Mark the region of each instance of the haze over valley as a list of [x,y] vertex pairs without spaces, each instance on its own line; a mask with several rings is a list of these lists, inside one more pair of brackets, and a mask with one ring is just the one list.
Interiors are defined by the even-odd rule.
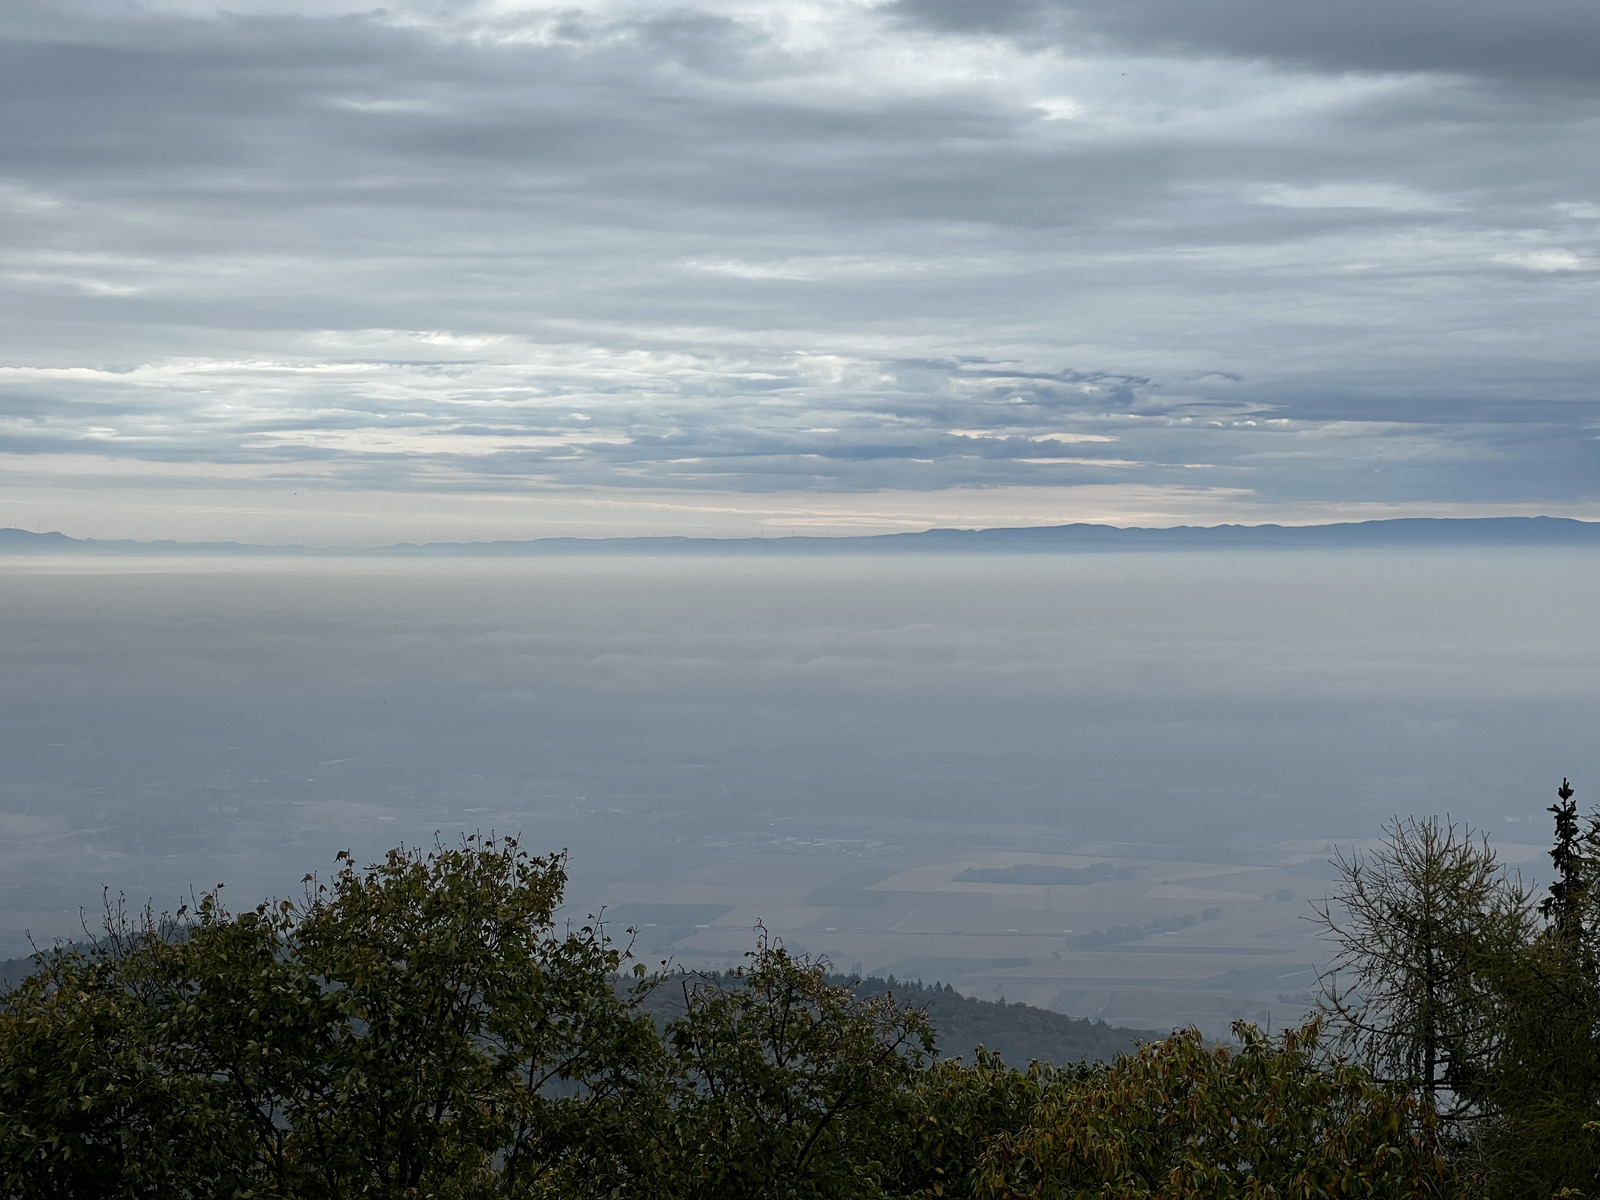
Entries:
[[0,702],[4,715],[2,957],[26,951],[25,930],[45,939],[78,933],[79,907],[97,911],[102,886],[167,905],[220,881],[240,907],[329,865],[338,848],[372,858],[390,846],[480,830],[518,833],[533,850],[571,848],[569,908],[637,928],[641,955],[687,966],[727,966],[750,947],[755,923],[848,969],[950,982],[967,991],[1155,1029],[1194,1021],[1215,1035],[1237,1014],[1283,1022],[1301,1014],[1322,948],[1305,916],[1327,888],[1329,853],[1374,838],[1389,815],[1444,811],[1490,831],[1504,858],[1540,874],[1553,781],[1600,779],[1593,732],[1600,709],[1600,633],[1592,619],[1600,557],[1586,550],[1480,550],[745,559],[653,556],[491,560],[11,558],[0,573]]

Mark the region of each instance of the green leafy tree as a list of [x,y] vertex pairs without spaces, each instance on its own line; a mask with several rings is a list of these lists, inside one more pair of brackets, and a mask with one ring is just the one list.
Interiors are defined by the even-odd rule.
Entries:
[[683,1010],[664,1031],[671,1072],[665,1136],[658,1139],[664,1175],[655,1194],[725,1200],[811,1198],[835,1200],[882,1195],[892,1149],[911,1119],[910,1094],[933,1047],[933,1031],[922,1011],[898,1005],[890,994],[864,997],[826,981],[827,962],[794,955],[761,931],[748,965],[728,975],[683,979]]
[[1549,854],[1557,875],[1539,909],[1549,922],[1551,935],[1567,944],[1575,953],[1593,949],[1585,943],[1594,935],[1596,872],[1600,860],[1595,852],[1600,846],[1600,817],[1591,817],[1587,829],[1581,829],[1574,790],[1565,776],[1557,791],[1558,803],[1548,808],[1555,820],[1555,844]]
[[0,1169],[9,1195],[386,1197],[583,1195],[624,1182],[636,1165],[617,1151],[616,1133],[661,1056],[655,1029],[616,985],[622,956],[598,923],[558,929],[554,917],[566,877],[562,858],[527,856],[512,839],[465,840],[458,848],[395,852],[363,871],[345,854],[332,881],[310,884],[303,903],[280,902],[234,916],[211,892],[180,927],[113,914],[107,937],[94,948],[47,953],[35,975],[7,996],[0,1022]]
[[897,1190],[901,1195],[962,1200],[974,1196],[979,1166],[991,1144],[1002,1138],[1017,1138],[1030,1124],[1043,1097],[1067,1081],[1089,1079],[1098,1068],[1083,1063],[1061,1066],[1032,1062],[1026,1070],[1008,1066],[999,1056],[981,1046],[970,1065],[958,1059],[940,1061],[920,1080],[913,1101],[915,1120],[898,1141]]
[[1207,1048],[1194,1030],[1175,1034],[1101,1069],[1063,1075],[1047,1084],[1024,1129],[994,1137],[978,1164],[973,1193],[982,1200],[1044,1200],[1070,1196],[1122,1200],[1165,1200],[1343,1196],[1414,1198],[1448,1195],[1453,1179],[1438,1137],[1436,1116],[1425,1095],[1403,1086],[1380,1083],[1361,1067],[1326,1058],[1315,1023],[1272,1040],[1242,1022],[1234,1026],[1241,1048]]
[[306,1075],[316,1088],[301,1101],[317,1143],[303,1154],[339,1184],[339,1194],[438,1195],[447,1179],[451,1189],[516,1195],[576,1167],[588,1175],[596,1169],[597,1133],[654,1056],[654,1029],[619,997],[611,982],[622,958],[597,925],[561,930],[553,924],[566,876],[560,859],[527,857],[509,840],[499,844],[418,854],[394,851],[377,868],[358,872],[348,860],[330,885],[320,888],[293,930],[295,955],[326,991],[338,1016],[331,1050]]
[[1527,942],[1515,964],[1499,981],[1507,1000],[1504,1035],[1488,1083],[1489,1118],[1478,1132],[1476,1150],[1487,1191],[1496,1196],[1600,1195],[1600,975],[1600,816],[1580,822],[1571,784],[1564,778],[1554,807],[1555,843],[1550,853],[1556,875],[1539,910],[1546,923]]
[[[763,933],[741,971],[677,978],[682,1006],[659,1026],[643,999],[666,982],[630,965],[601,922],[557,923],[566,864],[494,838],[391,854],[363,869],[343,854],[331,880],[307,879],[304,897],[231,914],[214,891],[170,921],[113,910],[100,941],[40,954],[37,971],[0,1002],[0,1196],[250,1200],[569,1198],[576,1200],[906,1200],[910,1197],[1104,1197],[1427,1196],[1446,1183],[1433,1081],[1458,1079],[1444,1068],[1382,1080],[1323,1043],[1315,1025],[1271,1040],[1242,1025],[1240,1050],[1208,1048],[1189,1031],[1102,1066],[1011,1068],[981,1048],[974,1063],[932,1062],[933,1032],[925,1013],[890,996],[829,983],[824,962],[791,953]],[[1563,935],[1536,931],[1522,944],[1520,984],[1492,993],[1512,1022],[1494,1044],[1485,1079],[1538,1070],[1552,1029],[1549,988],[1576,962]],[[1587,1110],[1583,1092],[1543,1124],[1486,1086],[1482,1128],[1544,1146]],[[1473,942],[1426,935],[1443,998],[1462,986],[1449,957]],[[1411,1023],[1450,1048],[1455,1009],[1444,1019]],[[1443,862],[1478,861],[1447,837]]]
[[94,949],[59,948],[37,955],[37,971],[9,994],[0,1013],[0,1194],[10,1197],[106,1198],[228,1195],[247,1188],[250,1135],[226,1101],[223,1086],[195,1062],[194,1047],[184,1033],[168,976],[174,930],[147,912],[130,914],[120,907],[109,908],[107,936]]

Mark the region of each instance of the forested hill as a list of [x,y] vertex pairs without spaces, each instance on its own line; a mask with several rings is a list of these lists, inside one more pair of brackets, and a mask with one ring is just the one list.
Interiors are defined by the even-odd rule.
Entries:
[[[828,983],[849,987],[862,997],[890,992],[902,1003],[926,1009],[937,1033],[937,1047],[940,1058],[961,1057],[970,1064],[979,1045],[996,1052],[1010,1065],[1024,1067],[1033,1060],[1063,1064],[1085,1060],[1110,1063],[1118,1053],[1132,1050],[1138,1043],[1158,1039],[1162,1033],[1114,1026],[1099,1021],[1072,1017],[1024,1004],[970,998],[945,985],[873,977],[859,980],[848,976],[829,976]],[[658,1018],[669,1019],[682,1008],[681,989],[670,979],[652,993],[647,1005]],[[0,961],[0,990],[13,986],[33,971],[32,959],[26,957]]]
[[[946,985],[873,977],[863,979],[842,975],[826,976],[830,985],[849,988],[861,997],[891,993],[898,1002],[926,1010],[936,1032],[938,1057],[972,1060],[979,1045],[999,1054],[1008,1065],[1024,1068],[1032,1061],[1068,1064],[1084,1060],[1110,1063],[1119,1053],[1133,1050],[1139,1043],[1158,1039],[1163,1033],[1108,1025],[1104,1022],[1069,1016],[1025,1004],[981,1000],[965,996]],[[650,994],[645,1006],[663,1023],[683,1010],[681,983],[698,977],[691,975],[666,980]],[[725,986],[734,981],[732,975],[716,977]]]
[[970,1063],[979,1044],[999,1054],[1010,1066],[1025,1067],[1031,1060],[1063,1064],[1084,1060],[1110,1063],[1118,1053],[1133,1050],[1138,1043],[1158,1039],[1166,1033],[1108,1025],[1104,1022],[1070,1016],[1025,1004],[981,1000],[963,995],[947,985],[870,978],[857,982],[845,977],[830,977],[829,982],[850,987],[860,996],[890,992],[901,1002],[926,1009],[938,1035],[938,1052],[942,1058],[961,1057]]

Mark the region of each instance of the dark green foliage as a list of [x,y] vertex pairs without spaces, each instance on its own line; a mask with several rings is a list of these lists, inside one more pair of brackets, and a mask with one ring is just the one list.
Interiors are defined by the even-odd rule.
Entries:
[[1376,1073],[1431,1095],[1450,1123],[1460,1160],[1470,1167],[1479,1194],[1506,1198],[1600,1195],[1600,818],[1580,824],[1570,785],[1563,779],[1556,806],[1555,881],[1540,904],[1500,868],[1486,842],[1435,820],[1396,823],[1376,855],[1341,861],[1345,885],[1323,919],[1341,946],[1324,1000],[1346,1048]]
[[331,884],[313,886],[303,903],[282,902],[234,916],[208,893],[182,930],[113,913],[103,943],[43,955],[39,971],[8,994],[0,1025],[0,1184],[8,1195],[383,1197],[533,1195],[570,1177],[592,1178],[619,1169],[604,1137],[659,1051],[653,1028],[610,984],[621,957],[595,925],[558,931],[551,920],[566,877],[560,858],[530,858],[507,840],[469,843],[427,855],[397,851],[362,872],[346,858]]
[[92,953],[67,950],[42,955],[38,971],[8,996],[0,1030],[0,1187],[6,1195],[73,1198],[227,1195],[242,1178],[249,1134],[229,1111],[218,1084],[193,1063],[193,1050],[181,1032],[181,1005],[167,984],[164,960],[174,951],[169,932],[147,918],[121,921],[107,945]]
[[1243,1023],[1235,1027],[1241,1049],[1207,1049],[1193,1031],[1153,1043],[1099,1071],[1044,1076],[1024,1126],[996,1136],[984,1146],[973,1177],[972,1195],[982,1198],[1093,1196],[1123,1200],[1343,1195],[1410,1198],[1446,1195],[1452,1178],[1437,1136],[1435,1116],[1425,1097],[1404,1088],[1379,1084],[1356,1066],[1322,1061],[1317,1025],[1286,1032],[1275,1042]]
[[1133,1200],[1291,1196],[1439,1197],[1450,1195],[1454,1174],[1443,1153],[1434,1112],[1424,1097],[1406,1088],[1380,1084],[1358,1066],[1326,1060],[1315,1024],[1271,1040],[1240,1023],[1241,1049],[1207,1048],[1196,1032],[1178,1033],[1103,1065],[1008,1067],[985,1053],[970,1067],[943,1062],[923,1077],[920,1090],[921,1121],[899,1157],[898,1195],[998,1200],[1100,1197]]
[[666,1026],[670,1102],[663,1111],[668,1133],[656,1151],[665,1169],[657,1195],[714,1196],[728,1200],[822,1196],[843,1200],[881,1195],[882,1160],[912,1120],[912,1089],[933,1046],[932,1029],[921,1010],[900,1006],[890,995],[860,995],[826,981],[820,964],[794,957],[762,936],[748,966],[728,977],[680,977],[683,1011]]
[[897,1155],[896,1195],[963,1198],[977,1195],[978,1173],[987,1153],[999,1140],[1018,1136],[1029,1125],[1046,1091],[1064,1082],[1091,1078],[1095,1069],[1083,1064],[1064,1068],[1034,1062],[1025,1070],[1009,1067],[993,1053],[980,1051],[970,1066],[954,1059],[940,1062],[920,1080],[917,1098],[918,1118]]
[[[970,1062],[980,1048],[1019,1068],[1035,1060],[1048,1063],[1106,1062],[1160,1035],[1154,1031],[1111,1026],[1099,1021],[1073,1017],[1025,1004],[983,1000],[963,995],[951,986],[896,979],[829,974],[824,977],[831,986],[847,988],[860,998],[891,997],[899,1004],[925,1013],[937,1040],[937,1058],[961,1057]],[[673,975],[642,998],[641,1003],[662,1027],[686,1009],[680,990],[685,977]],[[689,977],[730,987],[741,986],[740,978],[731,973]]]
[[310,884],[304,898],[231,915],[213,892],[170,922],[112,911],[102,941],[48,952],[0,1005],[0,1198],[487,1199],[491,1197],[666,1200],[884,1200],[917,1196],[1000,1198],[1322,1195],[1429,1196],[1446,1180],[1427,1095],[1322,1055],[1314,1027],[1272,1042],[1241,1025],[1242,1051],[1209,1050],[1192,1031],[1094,1065],[1012,1067],[987,1050],[966,1061],[936,1058],[931,1014],[1017,1013],[1022,1006],[979,1005],[942,988],[842,980],[761,935],[743,970],[717,976],[646,977],[597,923],[557,924],[565,864],[489,838],[424,853],[398,851],[362,870],[344,856],[332,881]]
[[1580,830],[1574,791],[1565,777],[1557,792],[1558,803],[1549,808],[1555,819],[1555,844],[1549,855],[1556,870],[1556,878],[1549,887],[1549,894],[1538,908],[1549,923],[1551,935],[1565,943],[1574,952],[1583,952],[1585,939],[1593,934],[1595,924],[1597,848],[1600,844],[1600,815],[1591,818],[1587,830]]
[[1496,978],[1506,998],[1504,1031],[1485,1072],[1483,1128],[1477,1137],[1488,1188],[1496,1196],[1515,1197],[1557,1195],[1562,1187],[1589,1197],[1600,1193],[1600,973],[1600,816],[1592,816],[1580,827],[1571,785],[1563,778],[1552,812],[1557,830],[1551,856],[1557,874],[1538,910],[1546,923],[1497,971]]

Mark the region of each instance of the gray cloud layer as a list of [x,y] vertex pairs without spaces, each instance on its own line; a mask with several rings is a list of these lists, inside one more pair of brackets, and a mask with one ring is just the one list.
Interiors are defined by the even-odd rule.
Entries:
[[885,7],[404,7],[364,14],[263,4],[243,13],[3,0],[0,23],[0,307],[10,332],[0,366],[0,447],[70,492],[143,462],[142,484],[196,478],[247,489],[861,491],[1080,485],[1222,490],[1272,506],[1302,502],[1569,504],[1597,494],[1594,306],[1600,273],[1595,9],[1578,3],[1285,6],[1238,0],[1182,5],[905,1]]
[[1511,80],[1521,84],[1593,86],[1600,78],[1600,11],[1585,0],[1533,0],[1512,5],[1496,0],[1361,0],[1335,5],[1248,0],[1192,0],[1179,4],[1143,0],[899,0],[891,8],[913,22],[952,32],[986,31],[1075,46],[1175,55],[1205,53],[1276,60],[1320,71],[1445,72]]

